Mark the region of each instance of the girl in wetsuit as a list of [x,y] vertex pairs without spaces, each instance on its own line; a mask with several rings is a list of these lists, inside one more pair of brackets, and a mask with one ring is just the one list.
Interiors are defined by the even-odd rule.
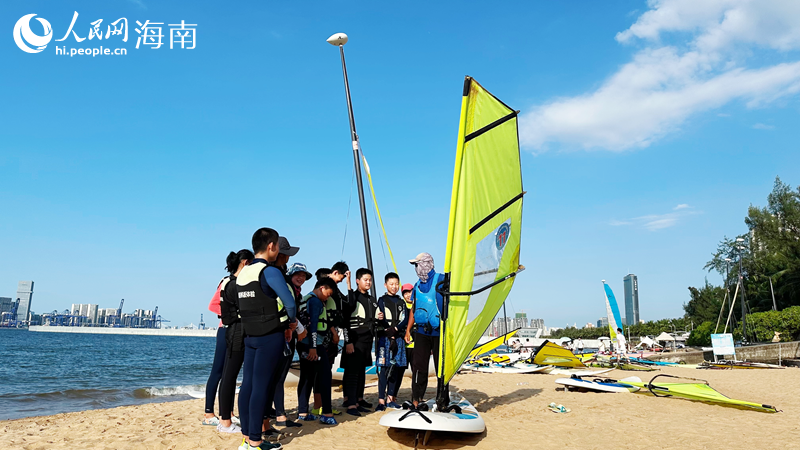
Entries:
[[[226,260],[226,268],[230,275],[225,277],[220,283],[209,307],[211,311],[216,313],[221,320],[217,334],[216,346],[212,370],[206,386],[206,400],[204,425],[216,425],[219,432],[236,433],[242,431],[230,421],[237,376],[242,364],[243,356],[243,346],[240,326],[237,313],[235,281],[238,274],[254,257],[253,253],[246,249],[241,249],[238,253],[230,252]],[[214,400],[219,386],[219,399],[220,419],[214,416]],[[237,330],[239,338],[239,346],[232,345]],[[230,372],[226,377],[226,371],[232,372],[232,381]]]

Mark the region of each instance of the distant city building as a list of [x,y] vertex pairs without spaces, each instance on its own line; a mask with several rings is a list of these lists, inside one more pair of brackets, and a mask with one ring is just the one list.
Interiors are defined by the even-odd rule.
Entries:
[[595,325],[593,323],[589,322],[583,327],[586,328],[595,328]]
[[597,328],[601,328],[608,327],[608,318],[606,317],[601,317],[597,322]]
[[18,284],[17,298],[19,303],[17,309],[17,314],[16,321],[21,324],[27,321],[30,311],[34,285],[34,281],[20,281]]
[[632,274],[628,274],[623,278],[624,288],[625,307],[626,317],[623,321],[624,324],[629,325],[638,324],[640,320],[638,290],[638,280],[636,275]]
[[14,306],[15,301],[11,298],[5,297],[0,297],[0,314],[7,312],[11,312]]
[[521,328],[527,328],[528,326],[528,320],[526,316],[526,313],[522,312],[521,313],[517,313],[515,314],[515,318],[513,320],[512,329]]
[[537,318],[535,319],[530,319],[529,327],[534,328],[544,329],[545,328],[545,324],[543,319]]

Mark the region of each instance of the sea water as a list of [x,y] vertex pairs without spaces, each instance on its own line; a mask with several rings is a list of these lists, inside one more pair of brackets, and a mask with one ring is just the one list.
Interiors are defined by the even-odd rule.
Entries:
[[23,329],[0,329],[0,420],[147,403],[191,399],[187,394],[190,390],[204,390],[210,372],[216,339],[208,337],[141,336],[52,333],[31,332]]

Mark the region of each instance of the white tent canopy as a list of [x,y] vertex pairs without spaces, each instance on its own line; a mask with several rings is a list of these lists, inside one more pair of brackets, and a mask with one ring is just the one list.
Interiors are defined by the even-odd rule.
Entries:
[[660,335],[655,338],[655,341],[668,341],[672,342],[675,341],[675,338],[667,333],[663,331]]
[[640,343],[635,347],[638,348],[644,346],[650,348],[654,347],[656,346],[661,347],[661,345],[657,343],[652,339],[646,336],[642,337],[640,337]]

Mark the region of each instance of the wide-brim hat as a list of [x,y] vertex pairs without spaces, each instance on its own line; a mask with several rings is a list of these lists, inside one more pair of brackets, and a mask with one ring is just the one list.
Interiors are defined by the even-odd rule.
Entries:
[[313,276],[307,269],[306,265],[302,263],[293,263],[289,268],[287,272],[287,276],[292,276],[300,271],[306,275],[306,280],[308,280]]

